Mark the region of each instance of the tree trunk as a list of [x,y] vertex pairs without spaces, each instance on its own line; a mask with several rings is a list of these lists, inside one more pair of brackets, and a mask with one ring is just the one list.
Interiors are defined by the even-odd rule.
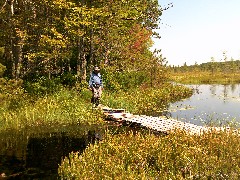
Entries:
[[86,56],[84,48],[85,44],[84,43],[84,39],[82,36],[81,47],[82,51],[81,62],[81,81],[85,81],[86,79],[86,71],[87,63]]
[[82,81],[86,81],[86,72],[87,64],[86,57],[85,53],[83,53],[82,60],[81,66],[82,64],[81,69],[81,79]]
[[93,30],[91,27],[90,32],[90,47],[89,62],[88,63],[89,65],[96,64],[96,62],[94,60],[93,52],[94,54],[93,49],[94,49],[93,44]]
[[81,70],[81,50],[82,52],[81,47],[81,38],[80,36],[77,43],[78,49],[77,63],[76,67],[77,65],[76,69],[77,73],[77,79],[80,80]]
[[[82,37],[81,40],[81,48],[82,52],[81,61],[81,81],[85,81],[86,79],[86,73],[87,63],[85,50],[85,46],[84,37]],[[86,1],[84,0],[82,0],[82,4],[86,4]],[[86,29],[86,27],[84,26],[81,28]],[[90,3],[91,5],[91,2]]]
[[23,32],[18,28],[16,26],[15,22],[13,21],[14,11],[14,0],[8,0],[8,2],[10,6],[10,12],[9,17],[10,21],[9,21],[11,29],[10,38],[10,45],[11,43],[10,52],[10,57],[12,64],[12,69],[11,67],[12,73],[11,71],[12,78],[16,79],[20,78],[22,62],[23,52],[22,53],[24,38]]
[[14,79],[16,79],[20,78],[21,72],[22,63],[23,57],[23,50],[24,36],[23,31],[17,28],[12,24],[12,33],[11,42],[12,60],[12,64],[13,62],[12,69],[12,74]]
[[84,41],[83,37],[79,37],[78,48],[77,66],[77,76],[78,80],[83,81],[81,80],[86,80],[86,72],[87,64],[86,55],[84,51]]
[[20,44],[15,44],[17,45],[13,45],[12,49],[13,55],[13,76],[14,74],[13,78],[16,79],[20,78],[21,71],[22,61],[22,45]]
[[[90,27],[89,34],[90,32],[90,50],[89,59],[87,63],[89,66],[94,65],[96,64],[94,56],[94,45],[93,38],[93,34],[94,30],[93,32],[93,27]],[[89,8],[92,8],[92,0],[89,0]]]

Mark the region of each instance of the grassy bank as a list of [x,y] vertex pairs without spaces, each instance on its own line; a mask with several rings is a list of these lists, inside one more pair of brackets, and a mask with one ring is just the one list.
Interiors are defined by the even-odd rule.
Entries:
[[233,134],[219,133],[221,134],[213,133],[206,134],[200,137],[196,136],[189,136],[182,132],[178,132],[165,136],[156,136],[152,134],[144,134],[138,133],[136,134],[131,132],[117,135],[108,134],[104,140],[88,147],[83,154],[75,153],[71,153],[68,158],[65,158],[59,168],[59,174],[62,179],[167,179],[232,179],[236,180],[240,178],[240,166],[239,137]]
[[[27,93],[18,84],[14,85],[5,86],[6,90],[1,92],[0,114],[1,112],[0,123],[0,130],[9,129],[15,129],[17,130],[29,126],[61,125],[68,124],[74,124],[78,125],[83,124],[99,124],[104,123],[100,112],[92,111],[92,106],[90,102],[91,93],[87,88],[83,87],[79,91],[75,89],[60,88],[55,92],[43,95],[36,95]],[[113,92],[105,91],[102,100],[102,104],[115,108],[125,108],[132,113],[136,113],[140,114],[155,111],[162,111],[169,102],[191,95],[191,91],[181,86],[173,86],[168,84],[161,87],[149,89],[136,89],[130,92],[122,91]]]
[[[206,134],[200,137],[196,136],[189,136],[182,132],[178,132],[165,136],[157,136],[147,132],[143,133],[130,132],[126,131],[117,135],[107,131],[104,140],[91,145],[85,150],[83,154],[73,153],[63,159],[59,169],[59,174],[62,179],[170,179],[239,179],[240,170],[239,137],[232,134],[220,133],[221,134],[212,133]],[[2,115],[0,118],[1,131],[8,129],[18,130],[29,126],[34,127],[48,126],[59,127],[66,125],[100,124],[104,123],[101,113],[97,111],[92,111],[90,101],[91,93],[88,89],[83,87],[78,91],[74,89],[61,88],[55,92],[43,95],[37,96],[32,95],[26,92],[16,84],[13,88],[8,87],[6,90],[1,92],[1,102],[0,111]],[[115,108],[125,108],[130,112],[136,114],[147,114],[157,112],[162,112],[168,105],[168,103],[190,96],[192,91],[182,86],[174,86],[171,84],[164,84],[159,87],[149,88],[140,87],[127,92],[122,90],[114,92],[104,91],[102,102],[105,105]]]
[[39,97],[35,97],[26,93],[14,94],[8,95],[10,96],[6,98],[1,101],[0,111],[1,115],[0,120],[0,130],[9,129],[16,129],[16,130],[24,128],[28,126],[34,127],[35,126],[57,125],[72,124],[80,125],[81,124],[96,124],[103,123],[101,118],[101,114],[96,112],[92,112],[92,108],[89,101],[91,94],[87,89],[79,93],[74,90],[63,89],[53,94]]
[[[117,135],[107,131],[104,140],[91,145],[85,150],[83,154],[78,153],[72,153],[64,159],[58,169],[61,179],[167,179],[240,179],[240,154],[238,150],[240,147],[238,142],[240,138],[234,134],[225,132],[219,133],[214,132],[200,136],[192,136],[188,135],[183,132],[178,132],[165,136],[154,135],[150,132],[140,133],[126,131]],[[185,97],[191,93],[190,91],[181,86],[175,86],[167,84],[160,88],[148,89],[143,89],[131,92],[125,92],[110,94],[105,93],[103,102],[111,107],[124,107],[131,112],[142,114],[164,109],[165,103],[176,99]]]
[[231,73],[213,72],[215,73],[200,71],[196,71],[198,72],[187,72],[171,73],[170,75],[170,79],[173,81],[186,84],[212,84],[216,83],[221,84],[229,84],[240,83],[240,74],[238,73]]
[[175,102],[179,100],[184,98],[189,97],[192,95],[192,90],[189,89],[183,86],[175,86],[169,83],[165,83],[160,86],[156,87],[148,88],[139,87],[141,88],[132,89],[131,91],[123,91],[113,92],[109,93],[109,92],[104,93],[102,103],[110,107],[117,108],[123,108],[132,113],[137,114],[147,114],[157,112],[161,113],[163,111],[167,108],[170,102]]

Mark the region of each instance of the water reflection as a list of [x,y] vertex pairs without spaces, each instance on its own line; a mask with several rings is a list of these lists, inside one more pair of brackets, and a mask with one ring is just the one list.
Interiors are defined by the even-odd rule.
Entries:
[[218,125],[233,125],[239,127],[240,121],[240,113],[239,109],[240,101],[240,84],[224,85],[219,85],[215,84],[213,85],[186,85],[194,90],[194,94],[190,98],[171,104],[168,110],[173,118],[175,118],[185,122],[190,122],[199,125],[211,124]]
[[51,129],[46,130],[46,126],[39,129],[24,130],[20,132],[16,131],[8,131],[0,134],[0,180],[2,175],[12,179],[57,179],[57,170],[58,166],[61,162],[61,159],[66,156],[73,151],[82,151],[86,148],[89,143],[94,143],[94,141],[101,139],[101,134],[100,130],[96,129],[90,129],[85,127],[71,126],[67,127],[63,127],[62,129],[57,128]]

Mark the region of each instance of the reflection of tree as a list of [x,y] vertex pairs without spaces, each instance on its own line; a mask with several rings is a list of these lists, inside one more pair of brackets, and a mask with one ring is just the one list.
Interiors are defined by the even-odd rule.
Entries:
[[237,85],[236,84],[232,84],[230,85],[231,87],[231,92],[234,93],[235,89],[236,91]]
[[165,112],[164,110],[162,114],[164,117],[165,115],[167,119],[172,118],[172,116],[171,112],[166,110]]
[[94,143],[96,138],[95,136],[96,132],[94,131],[88,131],[87,134],[86,134],[81,137],[75,137],[75,135],[71,135],[66,132],[56,133],[51,133],[51,136],[47,134],[45,136],[41,137],[30,137],[28,142],[27,149],[27,154],[25,167],[28,168],[34,168],[38,169],[43,172],[47,175],[54,175],[51,173],[56,173],[58,166],[61,162],[61,158],[63,157],[67,157],[70,152],[74,151],[74,152],[78,151],[83,152],[83,150],[87,147],[89,143]]
[[229,91],[228,85],[224,85],[223,91],[223,95],[224,97],[223,102],[226,103],[226,99],[228,96],[228,92],[229,94],[228,89]]
[[193,89],[195,93],[199,94],[200,93],[199,89],[200,85],[195,85],[195,89],[194,87],[192,87],[192,91]]
[[[239,88],[238,86],[239,96],[240,98],[240,86]],[[239,84],[237,85],[239,86]]]
[[228,85],[224,85],[223,91],[223,95],[225,99],[228,95]]
[[[5,156],[1,156],[0,161],[0,179],[17,179],[17,177],[21,175],[22,171],[24,171],[24,160],[14,155],[7,155]],[[6,175],[6,177],[3,176]]]
[[[59,132],[35,133],[35,134],[26,132],[14,132],[0,133],[0,180],[1,178],[1,173],[4,173],[8,176],[4,179],[57,179],[57,173],[58,165],[60,164],[63,157],[68,157],[69,153],[73,151],[75,152],[78,151],[83,152],[86,147],[90,144],[94,144],[96,140],[102,140],[101,132],[93,130],[87,130],[84,126],[84,129],[79,131],[78,127],[76,127],[76,130],[71,128],[67,132],[65,128],[63,133],[59,130]],[[42,127],[39,131],[40,131],[44,131]],[[35,132],[39,130],[35,128]]]
[[211,95],[214,96],[216,93],[216,85],[211,85],[210,88]]

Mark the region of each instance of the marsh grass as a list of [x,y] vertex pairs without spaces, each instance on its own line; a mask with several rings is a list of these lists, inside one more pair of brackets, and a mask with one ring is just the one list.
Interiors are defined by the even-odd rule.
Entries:
[[[102,114],[96,110],[92,111],[92,106],[90,102],[91,97],[91,93],[87,88],[75,89],[61,88],[57,91],[49,94],[45,94],[35,95],[31,93],[30,94],[25,92],[21,85],[11,86],[10,81],[8,86],[4,85],[5,90],[0,93],[1,97],[0,110],[1,115],[0,120],[0,130],[9,129],[20,129],[29,126],[59,125],[64,124],[99,124],[103,123]],[[170,84],[165,84],[160,87],[150,88],[142,88],[131,91],[126,91],[120,90],[116,92],[104,91],[101,103],[113,108],[123,108],[132,113],[142,114],[146,114],[150,112],[163,111],[169,102],[177,100],[187,96],[190,96],[192,92],[188,89],[182,86],[174,86]]]
[[88,102],[90,98],[91,94],[87,89],[82,90],[82,93],[78,93],[77,91],[65,89],[52,94],[39,97],[33,97],[27,94],[22,94],[18,96],[14,95],[10,96],[7,101],[2,102],[0,110],[1,114],[0,121],[1,126],[0,130],[9,129],[19,129],[23,128],[27,126],[36,126],[68,124],[94,124],[103,123],[100,112],[94,111],[93,113],[91,104]]
[[192,95],[192,90],[183,86],[175,86],[171,84],[167,83],[166,84],[162,84],[161,86],[150,88],[138,88],[134,89],[131,91],[121,91],[110,93],[104,93],[102,102],[103,104],[113,108],[123,108],[132,113],[137,114],[148,114],[152,112],[157,112],[155,111],[161,112],[165,110],[169,104],[170,102],[174,102]]
[[[239,179],[240,167],[239,136],[229,133],[212,133],[206,134],[200,137],[196,136],[190,136],[182,132],[176,132],[167,136],[156,136],[150,133],[126,132],[115,134],[107,131],[104,140],[91,145],[81,154],[78,152],[69,154],[69,157],[65,157],[59,167],[59,174],[62,179],[185,179]],[[90,102],[91,92],[83,87],[80,92],[64,88],[59,91],[41,96],[37,96],[26,94],[22,88],[7,88],[11,91],[1,91],[0,115],[0,131],[9,130],[19,130],[28,127],[43,127],[50,126],[55,127],[67,125],[103,124],[102,114],[97,110],[93,111]],[[191,95],[192,91],[182,86],[174,86],[171,84],[165,84],[160,87],[135,89],[132,92],[120,91],[112,93],[105,91],[103,96],[102,103],[114,108],[125,108],[132,113],[139,114],[164,110],[168,102],[172,102]]]
[[203,72],[200,71],[196,72],[184,72],[174,73],[170,74],[170,79],[176,82],[187,84],[198,84],[202,83],[207,84],[212,84],[216,83],[221,84],[227,84],[240,83],[240,74],[238,73],[227,73],[217,72],[213,73],[209,72]]
[[213,132],[200,136],[190,136],[185,133],[177,130],[175,133],[164,136],[156,136],[152,134],[132,133],[133,132],[114,135],[108,133],[103,141],[91,145],[85,150],[83,154],[76,153],[72,153],[62,161],[61,165],[58,170],[62,179],[240,179],[240,147],[239,143],[240,137],[233,134],[224,132],[220,133]]

